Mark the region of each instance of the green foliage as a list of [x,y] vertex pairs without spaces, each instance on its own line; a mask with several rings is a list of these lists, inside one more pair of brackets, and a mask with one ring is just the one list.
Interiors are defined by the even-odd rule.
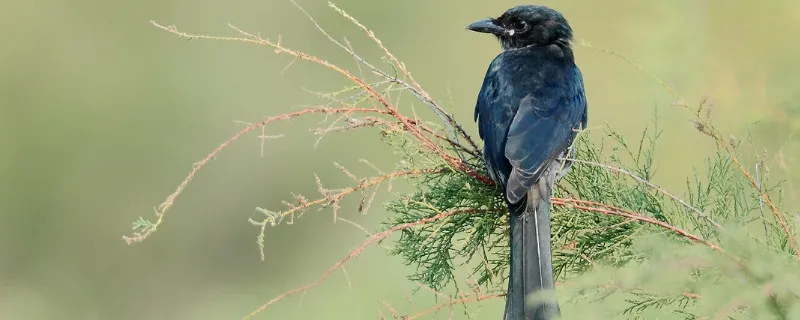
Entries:
[[469,261],[477,256],[479,263],[473,269],[479,284],[484,284],[504,273],[507,262],[508,247],[501,228],[505,222],[502,218],[505,212],[505,207],[494,186],[486,185],[463,173],[455,171],[443,171],[443,172],[420,177],[413,182],[421,188],[411,196],[388,203],[387,210],[393,214],[389,227],[433,217],[446,212],[462,208],[474,208],[477,212],[450,216],[439,221],[402,231],[396,246],[391,252],[402,256],[408,264],[417,264],[418,271],[410,276],[411,280],[418,281],[434,289],[440,289],[455,279],[454,271],[458,261],[464,259]]
[[132,223],[132,230],[136,231],[147,230],[155,227],[154,223],[140,216],[137,220]]
[[[583,132],[574,145],[577,159],[568,175],[560,181],[554,197],[583,200],[622,209],[665,223],[669,228],[566,204],[554,206],[552,219],[554,263],[565,318],[698,319],[718,317],[735,319],[790,318],[798,316],[800,279],[795,271],[799,266],[783,230],[765,206],[762,199],[725,150],[719,150],[689,177],[681,198],[652,183],[659,130],[656,118],[634,144],[608,126],[601,128],[597,138]],[[473,208],[476,212],[454,215],[434,222],[403,230],[391,252],[417,268],[408,278],[438,290],[451,286],[459,291],[458,267],[469,266],[468,278],[489,290],[502,290],[508,267],[507,228],[505,209],[499,190],[457,170],[444,170],[437,173],[412,179],[416,192],[386,205],[391,214],[385,229],[464,208]],[[766,173],[760,172],[762,191],[772,194],[779,193],[779,185],[769,185]],[[672,229],[678,229],[721,248],[717,251]]]
[[[628,161],[635,170],[628,171],[646,180],[652,175],[655,144],[660,132],[655,129],[651,135],[645,129],[638,146],[631,147],[619,133],[608,127],[602,129],[606,138],[594,144],[587,133],[580,135],[575,144],[577,162],[573,166],[568,175],[558,184],[562,187],[556,189],[555,197],[581,199],[627,209],[665,221],[665,207],[669,205],[662,195],[645,184],[639,183],[620,173],[597,164],[611,165],[617,168],[622,167]],[[554,270],[557,277],[564,277],[585,272],[597,263],[621,266],[637,258],[637,253],[630,248],[636,235],[645,231],[648,226],[632,222],[627,219],[615,216],[591,214],[573,207],[554,207],[552,219]]]

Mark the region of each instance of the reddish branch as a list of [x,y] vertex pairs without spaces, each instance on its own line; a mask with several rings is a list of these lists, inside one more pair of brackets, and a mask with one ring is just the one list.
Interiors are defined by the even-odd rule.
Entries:
[[[451,154],[427,134],[431,134],[436,139],[442,140],[452,145],[459,145],[458,143],[434,132],[425,126],[399,112],[397,108],[389,102],[387,98],[376,89],[374,85],[367,82],[348,71],[332,63],[309,54],[284,47],[279,42],[275,43],[232,26],[236,30],[245,37],[240,38],[232,37],[220,37],[190,34],[178,31],[175,26],[164,26],[151,21],[154,26],[184,38],[235,41],[251,43],[272,47],[276,53],[285,53],[297,58],[315,63],[330,69],[342,75],[354,83],[372,98],[378,102],[383,108],[357,108],[353,107],[308,109],[271,117],[265,120],[247,127],[236,134],[220,145],[204,158],[195,164],[192,170],[172,194],[167,197],[165,201],[156,208],[156,221],[150,226],[130,237],[122,236],[128,244],[139,242],[150,236],[162,224],[165,212],[173,205],[175,200],[204,165],[224,149],[242,136],[258,128],[264,127],[271,122],[293,118],[312,113],[346,113],[361,112],[374,113],[391,116],[400,123],[404,131],[408,133],[416,139],[420,145],[436,154],[449,165],[485,183],[493,183],[489,178],[481,174],[471,167],[460,158]],[[412,80],[419,92],[425,99],[430,99],[417,83]],[[394,59],[398,66],[409,78],[410,75],[402,64]],[[377,38],[371,33],[370,37],[385,49]]]
[[726,253],[720,246],[672,225],[671,224],[624,209],[601,203],[576,199],[569,199],[551,198],[552,203],[556,205],[569,206],[586,211],[608,214],[627,218],[650,224],[656,225],[671,231],[683,237],[706,246],[721,253]]
[[[315,63],[330,69],[340,74],[360,87],[381,105],[393,117],[402,124],[404,130],[417,139],[419,144],[427,149],[436,153],[446,162],[456,168],[479,180],[489,183],[491,180],[470,167],[461,159],[450,154],[427,136],[419,126],[414,124],[414,121],[401,113],[397,109],[394,105],[390,103],[386,97],[375,89],[375,87],[348,71],[336,65],[312,55],[284,47],[278,43],[274,43],[259,36],[248,33],[234,27],[240,33],[248,37],[240,41],[252,42],[271,47],[278,53],[285,53],[297,58]],[[198,37],[197,36],[181,33],[173,29],[165,28],[172,32],[190,38]]]
[[[289,209],[278,213],[276,219],[280,219],[300,213],[312,207],[317,206],[333,205],[337,206],[341,199],[360,190],[364,190],[378,185],[386,181],[396,178],[408,176],[429,174],[442,171],[439,169],[417,169],[413,170],[392,172],[368,179],[364,179],[356,185],[342,189],[337,192],[329,194],[320,188],[321,197],[312,201],[308,201],[301,199],[299,204],[291,206]],[[263,237],[266,231],[266,227],[270,224],[265,221],[259,222],[260,227],[259,242],[261,260],[264,262],[265,258],[263,247]],[[336,220],[336,208],[334,208],[334,216]]]
[[462,304],[466,303],[475,302],[503,297],[505,296],[505,294],[496,293],[492,294],[478,295],[473,295],[456,299],[453,299],[447,302],[437,305],[425,310],[419,312],[413,315],[403,318],[409,320],[416,319],[431,313],[441,310],[445,308],[450,308],[458,304]]
[[316,281],[307,285],[289,291],[275,297],[251,313],[244,317],[244,319],[250,319],[271,305],[290,296],[305,292],[313,288],[318,286],[322,283],[335,271],[343,267],[344,264],[351,259],[356,257],[366,248],[370,245],[386,238],[393,234],[394,232],[410,228],[442,219],[454,215],[468,213],[486,212],[488,210],[481,210],[468,208],[464,208],[442,213],[438,215],[416,221],[395,226],[384,231],[374,234],[358,247],[354,249],[345,257],[339,261],[322,274]]
[[800,250],[797,245],[795,237],[789,229],[788,225],[779,209],[774,204],[767,193],[760,187],[758,182],[753,178],[751,174],[740,161],[734,150],[730,149],[732,147],[723,141],[717,134],[712,135],[719,147],[723,147],[729,154],[733,162],[736,164],[740,171],[750,183],[753,188],[758,191],[759,195],[763,201],[767,204],[776,220],[778,221],[781,226],[782,230],[786,236],[789,245],[799,260],[800,260]]
[[767,205],[775,218],[779,223],[789,245],[795,254],[798,260],[800,260],[800,249],[797,244],[796,240],[780,210],[771,200],[770,196],[759,185],[747,168],[742,164],[736,152],[734,145],[723,139],[721,134],[715,129],[710,119],[710,110],[706,106],[707,101],[704,97],[696,107],[689,106],[677,91],[665,81],[646,69],[637,62],[617,52],[603,48],[594,46],[583,42],[583,46],[604,52],[615,56],[624,60],[646,74],[661,85],[674,97],[676,101],[675,105],[681,107],[693,115],[695,119],[690,120],[698,131],[710,137],[714,140],[718,147],[724,150],[736,165],[742,174],[758,192],[759,196]]
[[270,117],[262,121],[248,126],[241,130],[217,147],[201,160],[193,165],[193,168],[186,178],[182,181],[174,192],[167,197],[165,201],[156,208],[156,213],[157,219],[153,226],[145,229],[143,233],[135,233],[133,237],[123,236],[123,239],[129,244],[140,242],[152,234],[163,221],[164,214],[174,203],[175,200],[182,192],[195,176],[206,164],[217,156],[221,151],[229,146],[244,135],[269,124],[276,121],[285,120],[298,117],[305,115],[319,113],[329,114],[334,113],[342,113],[349,114],[359,112],[364,113],[364,112],[385,114],[387,112],[374,108],[330,108],[324,107],[322,108],[307,109],[295,112]]

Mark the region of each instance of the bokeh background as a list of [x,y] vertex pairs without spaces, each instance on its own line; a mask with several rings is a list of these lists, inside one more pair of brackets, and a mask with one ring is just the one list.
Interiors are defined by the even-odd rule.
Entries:
[[[180,39],[149,25],[148,20],[177,25],[183,31],[232,35],[228,23],[275,40],[280,33],[284,44],[352,67],[352,61],[314,30],[312,24],[287,0],[251,1],[96,1],[10,0],[0,4],[0,319],[237,319],[282,292],[310,282],[365,239],[363,233],[347,224],[333,223],[329,212],[311,212],[293,224],[267,230],[266,261],[260,262],[255,240],[258,230],[246,221],[261,207],[278,209],[291,192],[315,195],[314,172],[332,187],[350,182],[331,165],[335,160],[361,173],[371,172],[356,161],[363,157],[390,171],[396,158],[369,132],[330,136],[314,148],[315,137],[306,129],[320,119],[277,124],[266,132],[285,137],[267,141],[265,155],[260,157],[260,141],[255,134],[238,141],[200,172],[169,213],[165,224],[148,241],[128,247],[121,238],[140,215],[150,219],[154,207],[170,194],[197,161],[243,126],[236,121],[250,122],[320,101],[305,90],[327,91],[341,88],[346,82],[321,67],[299,62],[282,72],[291,59],[253,45]],[[590,127],[608,123],[626,134],[638,135],[658,107],[664,134],[658,156],[657,182],[680,193],[685,178],[713,149],[713,143],[697,134],[663,88],[634,67],[613,56],[577,45],[582,39],[632,57],[655,74],[669,81],[690,104],[708,95],[721,130],[738,135],[746,134],[750,123],[760,147],[782,157],[771,173],[788,179],[786,204],[797,210],[797,173],[800,112],[800,2],[790,0],[754,1],[745,0],[607,1],[540,1],[563,12],[575,29],[577,60],[584,73],[590,108]],[[341,0],[336,3],[374,30],[423,85],[471,130],[473,103],[488,63],[500,49],[495,39],[463,30],[475,19],[499,15],[516,1],[367,1]],[[370,248],[347,266],[350,284],[340,272],[308,294],[283,301],[262,312],[260,319],[375,319],[385,303],[403,312],[416,312],[435,304],[430,295],[412,296],[413,284],[404,279],[410,269],[379,247]],[[299,1],[336,37],[346,36],[364,56],[378,62],[379,53],[360,32],[320,1]],[[366,216],[344,209],[342,214],[373,230],[382,219],[383,209],[378,205]],[[504,302],[494,299],[473,310],[477,319],[496,319]]]

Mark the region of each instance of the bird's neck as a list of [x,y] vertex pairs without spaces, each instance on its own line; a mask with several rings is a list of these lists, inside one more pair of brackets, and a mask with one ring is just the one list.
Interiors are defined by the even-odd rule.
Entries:
[[513,52],[525,55],[531,55],[560,60],[574,61],[574,57],[573,50],[568,39],[559,39],[548,44],[533,44],[521,47],[503,48],[508,52]]

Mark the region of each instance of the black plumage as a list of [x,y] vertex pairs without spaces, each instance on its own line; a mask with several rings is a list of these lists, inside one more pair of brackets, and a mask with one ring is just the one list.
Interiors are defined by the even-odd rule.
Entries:
[[505,199],[509,207],[510,267],[509,283],[504,320],[545,319],[559,313],[557,302],[551,300],[527,306],[524,298],[535,291],[554,289],[554,284],[550,243],[550,200],[554,183],[566,173],[572,163],[560,159],[573,157],[575,153],[568,151],[579,130],[585,127],[587,120],[587,106],[581,72],[575,63],[571,45],[572,31],[567,21],[558,11],[542,6],[527,5],[511,8],[499,17],[478,21],[468,26],[469,30],[493,34],[500,40],[503,50],[490,64],[477,99],[475,114],[480,136],[484,141],[483,154],[490,177],[504,188]]

